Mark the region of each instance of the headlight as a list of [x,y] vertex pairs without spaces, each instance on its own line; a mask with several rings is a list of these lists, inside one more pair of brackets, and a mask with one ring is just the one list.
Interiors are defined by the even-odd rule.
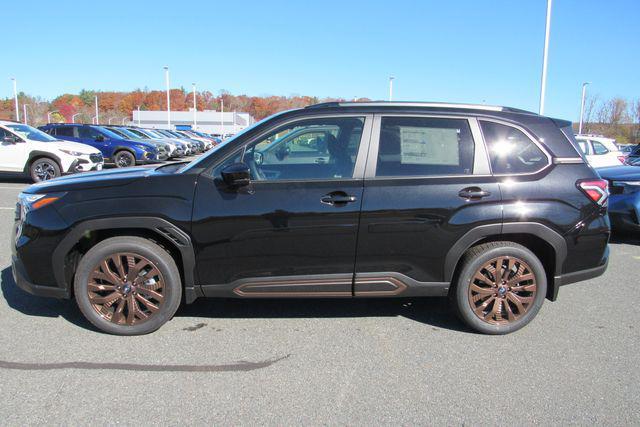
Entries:
[[66,154],[73,156],[80,156],[85,154],[83,153],[70,150],[60,149],[58,150]]
[[50,204],[60,199],[66,193],[39,194],[20,193],[18,197],[19,202],[23,207],[27,211],[35,210],[41,208]]
[[631,194],[640,191],[640,181],[614,181],[612,186],[621,187],[623,188],[623,194]]

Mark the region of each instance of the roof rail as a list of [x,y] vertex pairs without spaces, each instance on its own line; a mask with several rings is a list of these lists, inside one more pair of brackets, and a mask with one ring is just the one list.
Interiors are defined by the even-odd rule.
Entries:
[[382,106],[395,107],[412,107],[435,108],[464,109],[477,110],[513,112],[535,114],[535,113],[517,108],[478,104],[455,103],[435,102],[406,102],[384,101],[362,102],[343,102],[333,101],[315,104],[305,107],[309,109],[337,107],[378,107]]

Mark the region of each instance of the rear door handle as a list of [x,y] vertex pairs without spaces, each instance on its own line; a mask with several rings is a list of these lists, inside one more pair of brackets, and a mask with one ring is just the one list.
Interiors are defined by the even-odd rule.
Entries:
[[478,187],[469,187],[460,191],[458,194],[460,197],[471,200],[475,199],[479,199],[487,197],[491,195],[490,191],[485,191]]
[[354,196],[350,195],[340,191],[336,191],[328,194],[320,198],[321,203],[326,204],[337,206],[341,206],[351,202],[354,202],[358,199]]

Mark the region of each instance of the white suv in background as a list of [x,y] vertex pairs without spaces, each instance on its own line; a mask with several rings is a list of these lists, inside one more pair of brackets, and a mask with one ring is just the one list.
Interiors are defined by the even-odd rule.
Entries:
[[625,163],[625,156],[617,147],[615,139],[592,135],[575,135],[575,137],[581,150],[585,155],[586,158],[590,165],[596,168],[612,166],[618,166]]
[[0,120],[0,173],[10,172],[27,174],[36,182],[42,181],[58,177],[63,174],[102,169],[104,161],[101,152],[96,148],[83,144],[73,142],[57,140],[52,136],[30,126],[16,122]]

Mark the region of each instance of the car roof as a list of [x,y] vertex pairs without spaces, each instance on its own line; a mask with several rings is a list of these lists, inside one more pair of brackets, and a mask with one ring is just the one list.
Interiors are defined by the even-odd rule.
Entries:
[[404,101],[400,102],[384,101],[362,102],[337,102],[328,102],[315,104],[305,107],[306,109],[341,108],[360,108],[367,107],[387,109],[406,108],[416,108],[430,110],[473,110],[482,111],[519,113],[535,115],[537,113],[511,107],[480,104],[457,103],[437,102],[420,102]]

